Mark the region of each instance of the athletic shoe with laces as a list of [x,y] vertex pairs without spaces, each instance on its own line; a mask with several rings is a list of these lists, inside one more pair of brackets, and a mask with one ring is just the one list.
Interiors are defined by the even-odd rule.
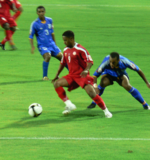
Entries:
[[0,48],[1,46],[2,50],[7,50],[5,48],[5,44],[1,44],[0,42]]
[[44,81],[49,81],[49,78],[46,76],[41,79]]
[[69,105],[65,107],[65,110],[61,113],[65,115],[68,114],[72,111],[76,109],[76,106],[72,103],[69,104]]
[[11,49],[10,50],[12,51],[17,50],[17,49],[15,45],[10,45]]
[[143,107],[145,108],[143,109],[150,110],[150,106],[145,106],[147,107]]
[[86,108],[91,109],[96,107],[96,104],[92,103]]

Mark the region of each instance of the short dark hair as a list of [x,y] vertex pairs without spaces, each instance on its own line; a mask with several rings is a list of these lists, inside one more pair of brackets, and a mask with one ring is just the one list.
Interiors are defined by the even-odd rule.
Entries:
[[115,52],[111,52],[113,53],[110,53],[110,56],[113,58],[117,58],[118,61],[119,59],[119,53]]
[[62,35],[63,36],[67,36],[65,37],[71,38],[71,36],[74,40],[74,32],[70,30],[65,31]]
[[43,6],[38,6],[36,10],[37,12],[39,8],[40,9],[44,9],[45,12],[45,7]]

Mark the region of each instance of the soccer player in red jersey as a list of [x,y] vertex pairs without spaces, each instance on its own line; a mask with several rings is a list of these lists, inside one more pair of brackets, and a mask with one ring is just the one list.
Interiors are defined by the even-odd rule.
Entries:
[[10,11],[11,7],[15,13],[17,10],[16,8],[13,0],[0,0],[0,25],[3,26],[1,27],[5,29],[6,36],[2,41],[0,44],[0,46],[4,51],[5,49],[5,44],[8,40],[10,43],[10,45],[13,50],[16,49],[12,40],[11,39],[12,36],[16,29],[17,24],[16,23],[12,17],[11,16]]
[[[74,34],[72,31],[67,31],[63,33],[63,40],[66,47],[64,50],[63,56],[57,73],[55,77],[52,81],[54,84],[55,89],[59,97],[63,100],[66,105],[65,109],[62,114],[69,114],[71,111],[76,109],[76,106],[69,100],[63,87],[68,87],[68,91],[70,91],[79,87],[80,85],[87,93],[96,103],[104,112],[104,113],[107,118],[111,118],[112,114],[108,111],[104,102],[101,97],[97,94],[96,93],[94,89],[93,84],[94,79],[89,75],[89,71],[92,65],[93,65],[93,61],[90,55],[86,49],[79,44],[75,43]],[[66,64],[68,65],[69,73],[69,74],[63,77],[58,79],[58,77],[61,72]]]
[[15,5],[17,9],[17,11],[12,17],[16,22],[17,19],[23,11],[22,5],[21,4],[18,0],[14,0]]

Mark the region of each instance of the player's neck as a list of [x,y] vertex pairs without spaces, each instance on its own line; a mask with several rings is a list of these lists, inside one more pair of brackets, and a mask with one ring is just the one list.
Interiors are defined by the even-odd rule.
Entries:
[[38,18],[42,21],[45,21],[45,17],[40,17]]
[[69,47],[69,48],[73,48],[74,47],[76,43],[75,42],[70,46]]

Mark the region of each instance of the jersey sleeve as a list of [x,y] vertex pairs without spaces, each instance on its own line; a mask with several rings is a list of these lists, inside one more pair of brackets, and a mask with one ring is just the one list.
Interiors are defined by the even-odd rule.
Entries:
[[100,76],[105,69],[109,63],[109,56],[108,56],[104,58],[102,62],[94,73],[93,76],[98,77]]
[[29,38],[32,39],[33,39],[35,33],[36,33],[35,25],[34,21],[31,25],[30,29],[30,33]]
[[125,63],[126,67],[138,72],[139,71],[139,67],[133,62],[126,58],[125,58],[121,60]]

